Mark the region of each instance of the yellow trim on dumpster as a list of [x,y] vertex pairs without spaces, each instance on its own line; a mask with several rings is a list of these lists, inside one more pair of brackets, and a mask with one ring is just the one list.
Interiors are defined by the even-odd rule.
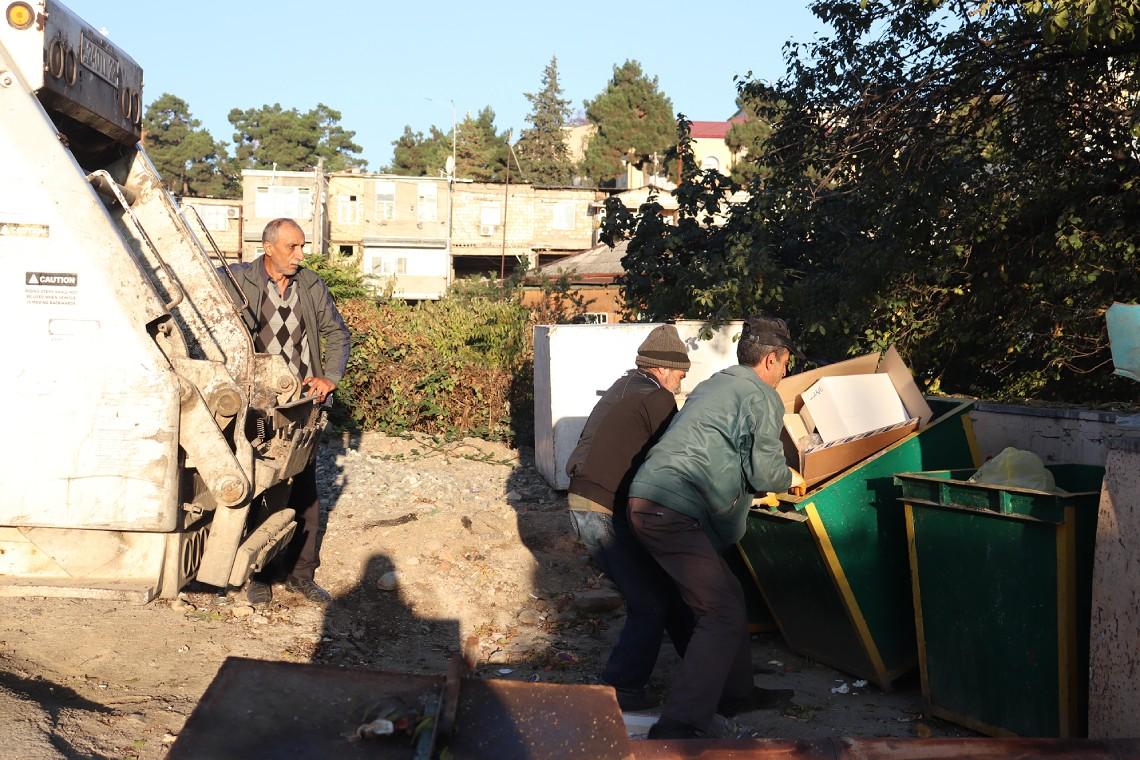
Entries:
[[980,467],[983,462],[982,456],[977,441],[972,419],[968,411],[961,415],[962,424],[963,426],[972,461],[975,467]]
[[904,502],[904,509],[913,604],[915,619],[918,657],[921,688],[925,708],[929,712],[931,704],[931,698],[929,678],[926,657],[926,650],[923,619],[914,522],[913,505]]
[[1075,526],[1075,507],[1067,506],[1064,510],[1064,521],[1057,527],[1056,536],[1057,564],[1056,571],[1057,597],[1058,703],[1059,709],[1058,722],[1059,736],[1063,738],[1075,737],[1078,732],[1077,722],[1078,716],[1077,704],[1076,601],[1075,577],[1076,557]]
[[850,619],[875,671],[878,685],[886,691],[889,685],[888,674],[880,653],[872,637],[854,593],[848,581],[816,507],[813,501],[804,507],[812,533],[831,573],[833,582],[845,604]]
[[1015,732],[983,722],[975,718],[957,713],[938,706],[930,705],[928,712],[930,716],[949,721],[983,734],[995,737],[1012,737],[1019,736]]
[[748,623],[748,629],[750,633],[767,633],[777,631],[779,626],[773,613],[759,581],[758,577],[742,546],[738,542],[735,547],[740,557],[763,601],[773,619],[773,624],[753,623]]

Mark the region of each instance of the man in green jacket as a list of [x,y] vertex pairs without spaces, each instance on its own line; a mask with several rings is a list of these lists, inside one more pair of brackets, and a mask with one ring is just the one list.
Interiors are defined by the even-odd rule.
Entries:
[[742,537],[753,494],[766,491],[782,492],[804,481],[786,464],[780,438],[785,406],[774,388],[784,376],[793,348],[788,327],[780,318],[748,317],[737,346],[738,365],[721,371],[696,386],[629,486],[629,519],[635,535],[673,580],[696,617],[696,625],[661,716],[648,735],[651,739],[694,738],[707,735],[716,712],[729,716],[784,704],[793,696],[791,690],[765,690],[754,687],[744,596],[741,586],[721,555]]

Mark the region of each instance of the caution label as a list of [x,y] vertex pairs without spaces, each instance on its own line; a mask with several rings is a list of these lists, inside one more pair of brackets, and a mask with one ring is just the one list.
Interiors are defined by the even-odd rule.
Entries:
[[26,272],[26,284],[30,286],[54,286],[75,287],[78,283],[78,278],[77,273]]
[[78,287],[78,273],[42,272],[25,272],[25,289],[26,303],[41,305],[72,305],[76,303]]

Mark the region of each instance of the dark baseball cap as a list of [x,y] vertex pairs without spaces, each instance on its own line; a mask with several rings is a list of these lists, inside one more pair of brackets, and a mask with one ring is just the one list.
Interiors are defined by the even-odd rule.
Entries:
[[762,345],[781,347],[788,349],[792,354],[801,359],[806,359],[805,355],[792,344],[790,331],[785,321],[779,318],[759,316],[745,318],[740,339],[752,341]]

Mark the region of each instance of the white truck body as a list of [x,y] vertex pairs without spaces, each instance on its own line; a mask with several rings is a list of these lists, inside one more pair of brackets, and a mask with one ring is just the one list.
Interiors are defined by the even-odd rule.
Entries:
[[310,461],[323,421],[320,408],[300,395],[300,384],[280,357],[255,353],[248,331],[228,293],[222,257],[207,251],[162,184],[139,142],[142,72],[133,60],[57,2],[25,3],[35,20],[24,29],[0,19],[0,313],[5,335],[0,350],[7,359],[12,435],[0,460],[0,594],[103,596],[148,600],[156,595],[172,596],[191,578],[222,587],[239,585],[289,539],[295,526],[286,498],[288,480]]

